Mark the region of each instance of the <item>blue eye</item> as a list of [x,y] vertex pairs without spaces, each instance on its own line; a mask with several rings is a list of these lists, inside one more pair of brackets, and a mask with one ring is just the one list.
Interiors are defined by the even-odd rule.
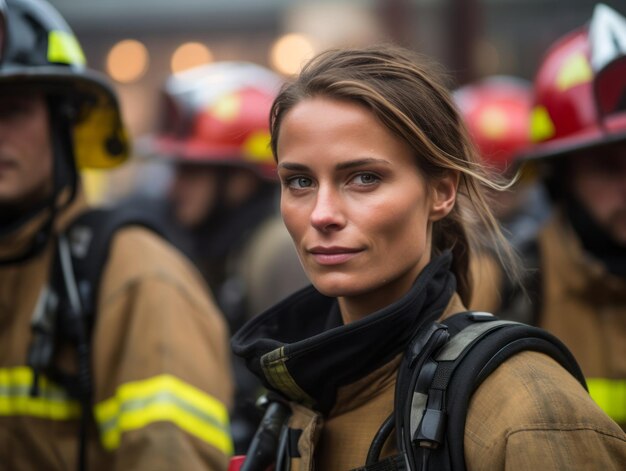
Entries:
[[362,185],[370,185],[378,183],[380,181],[380,177],[372,173],[361,173],[357,175],[353,179],[357,184]]
[[288,187],[295,189],[303,189],[312,186],[312,181],[310,178],[302,176],[297,176],[299,177],[294,177],[287,180],[286,182]]

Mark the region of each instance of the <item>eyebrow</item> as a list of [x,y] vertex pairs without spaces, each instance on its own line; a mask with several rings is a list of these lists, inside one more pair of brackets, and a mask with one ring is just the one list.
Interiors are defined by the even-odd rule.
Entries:
[[[373,164],[378,164],[391,165],[391,163],[385,159],[373,158],[364,158],[338,163],[335,167],[336,170],[343,170],[355,168]],[[307,170],[310,168],[303,164],[288,162],[278,163],[278,169],[283,168],[289,170],[298,171],[302,171]]]

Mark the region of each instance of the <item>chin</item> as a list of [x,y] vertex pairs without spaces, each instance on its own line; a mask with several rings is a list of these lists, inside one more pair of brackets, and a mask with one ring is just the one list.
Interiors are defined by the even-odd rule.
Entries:
[[357,296],[363,294],[368,291],[368,287],[363,287],[353,277],[342,274],[329,274],[327,275],[319,275],[309,276],[309,278],[316,289],[322,294],[329,297],[344,297]]

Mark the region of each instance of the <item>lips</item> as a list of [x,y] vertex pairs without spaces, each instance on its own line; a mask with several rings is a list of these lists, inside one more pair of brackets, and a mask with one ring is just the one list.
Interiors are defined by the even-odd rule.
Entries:
[[316,246],[308,250],[309,253],[316,262],[321,265],[336,265],[344,263],[352,259],[364,250],[359,248],[335,247],[337,246],[329,247]]

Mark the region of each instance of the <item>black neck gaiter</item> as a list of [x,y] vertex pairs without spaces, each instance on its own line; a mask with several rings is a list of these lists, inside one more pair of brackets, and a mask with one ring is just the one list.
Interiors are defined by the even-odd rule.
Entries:
[[336,299],[324,296],[311,287],[301,290],[244,325],[232,339],[232,346],[235,354],[245,359],[249,369],[262,380],[268,388],[295,400],[286,390],[277,390],[271,379],[266,378],[263,364],[268,354],[279,357],[278,361],[283,363],[289,379],[311,398],[315,409],[325,414],[329,412],[334,404],[338,388],[352,383],[385,364],[406,348],[410,340],[419,329],[437,320],[443,313],[456,289],[455,277],[450,270],[452,255],[447,252],[431,261],[423,270],[408,293],[392,304],[359,320],[346,325],[342,323]]

